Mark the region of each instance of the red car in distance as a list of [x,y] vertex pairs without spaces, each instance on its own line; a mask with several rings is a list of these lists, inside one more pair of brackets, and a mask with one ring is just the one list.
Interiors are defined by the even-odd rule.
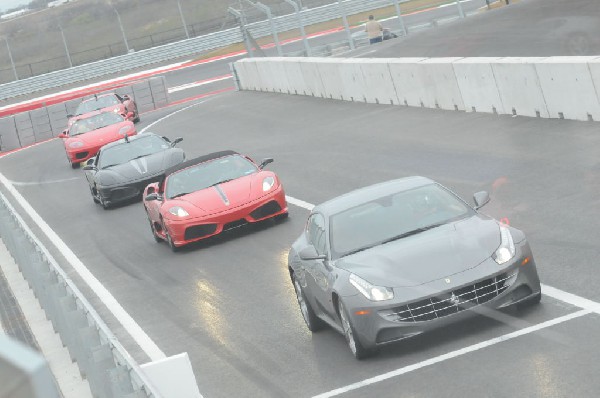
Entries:
[[105,144],[122,139],[125,135],[130,136],[137,134],[133,122],[126,120],[126,116],[112,112],[103,112],[98,111],[88,114],[86,118],[78,119],[66,130],[57,137],[62,138],[67,156],[72,168],[77,168],[83,162],[96,155],[100,148]]
[[106,94],[95,95],[82,101],[76,109],[74,115],[67,115],[68,119],[68,127],[77,120],[87,117],[87,114],[97,111],[108,112],[112,112],[120,114],[127,115],[127,119],[136,123],[140,121],[140,119],[136,103],[128,94],[121,96],[115,93],[104,93]]
[[144,192],[144,205],[150,224],[151,231],[156,241],[165,240],[174,252],[182,246],[246,224],[273,218],[278,219],[287,218],[288,208],[283,187],[275,173],[263,168],[274,160],[270,158],[265,159],[258,165],[249,158],[232,151],[222,151],[213,153],[190,160],[166,170],[164,179],[160,182],[148,185]]

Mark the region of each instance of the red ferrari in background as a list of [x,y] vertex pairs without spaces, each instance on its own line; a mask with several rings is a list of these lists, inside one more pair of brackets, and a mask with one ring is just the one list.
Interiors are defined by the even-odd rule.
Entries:
[[147,186],[144,192],[144,206],[148,216],[152,233],[156,241],[166,240],[173,252],[184,245],[221,233],[222,231],[271,218],[285,218],[289,214],[284,189],[275,173],[263,170],[264,166],[272,162],[271,158],[264,159],[259,166],[249,158],[232,151],[222,151],[195,158],[168,169],[162,182],[154,183]]
[[125,135],[130,136],[137,134],[137,132],[132,121],[126,120],[124,115],[112,112],[103,112],[97,111],[89,114],[86,118],[78,119],[66,130],[57,137],[64,139],[63,140],[67,157],[73,168],[77,168],[81,162],[83,162],[96,155],[100,148],[105,144],[122,139]]
[[136,123],[140,121],[140,119],[136,103],[128,94],[121,96],[115,93],[104,93],[106,94],[95,95],[82,101],[77,107],[74,115],[68,115],[68,128],[77,120],[87,117],[89,113],[97,111],[108,112],[112,112],[120,114],[127,115],[127,119]]

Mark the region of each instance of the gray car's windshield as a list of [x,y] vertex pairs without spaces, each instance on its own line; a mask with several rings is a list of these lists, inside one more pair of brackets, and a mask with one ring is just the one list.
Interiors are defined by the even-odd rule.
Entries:
[[330,242],[332,255],[334,259],[415,234],[473,214],[473,210],[453,194],[437,184],[428,185],[382,197],[333,215],[330,219]]
[[124,121],[124,118],[119,114],[112,112],[105,112],[83,119],[77,120],[69,129],[69,135],[74,136],[85,133],[102,128],[106,127],[113,124],[119,123]]
[[153,135],[141,135],[128,143],[124,142],[117,145],[109,147],[101,151],[99,158],[98,166],[100,169],[128,162],[134,159],[141,158],[167,149],[170,147],[168,143],[160,137]]
[[233,155],[198,164],[170,175],[167,180],[165,189],[166,195],[169,199],[196,191],[248,175],[258,171],[258,169],[252,162],[241,156],[237,155]]
[[83,102],[77,107],[76,111],[76,115],[79,115],[97,110],[116,105],[120,104],[120,102],[115,95],[106,95],[95,98],[90,99]]

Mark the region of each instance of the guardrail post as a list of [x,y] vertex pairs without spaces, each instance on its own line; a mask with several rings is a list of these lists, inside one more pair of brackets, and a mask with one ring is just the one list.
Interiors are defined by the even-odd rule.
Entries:
[[348,38],[349,44],[351,50],[354,50],[355,48],[354,42],[352,38],[348,22],[345,8],[343,5],[341,0],[337,0],[338,5],[342,18],[345,30]]
[[282,49],[279,40],[277,30],[273,21],[271,9],[267,6],[259,2],[254,3],[249,0],[244,0],[249,4],[254,7],[266,14],[269,22],[270,27],[274,40],[277,50],[278,56],[283,56]]
[[180,15],[183,25],[187,40],[188,39],[190,38],[186,23],[180,2],[180,0],[177,0],[177,3]]
[[394,5],[396,13],[398,17],[398,22],[400,26],[401,31],[402,31],[404,36],[407,36],[408,32],[406,27],[403,21],[400,5],[398,0],[393,0]]
[[117,16],[118,23],[121,31],[124,43],[126,48],[126,52],[129,53],[130,51],[124,28],[122,24],[121,18],[119,13],[115,7],[113,7],[113,9],[115,12]]
[[71,58],[67,43],[62,26],[59,24],[58,26],[60,31],[66,53],[67,58],[69,63],[69,67],[73,67],[72,59]]
[[246,30],[246,23],[245,16],[241,10],[237,10],[231,7],[228,7],[228,12],[233,15],[237,18],[240,24],[240,28],[246,49],[247,53],[251,59],[254,55],[250,41],[248,36],[248,32]]
[[463,9],[460,0],[456,0],[456,2],[460,18],[465,18],[464,10]]
[[310,57],[311,55],[311,49],[308,42],[304,26],[304,22],[303,17],[300,11],[300,7],[298,5],[295,0],[283,0],[289,4],[293,7],[298,20],[299,28],[301,32],[302,41],[306,51],[306,55]]
[[4,39],[6,43],[7,48],[9,57],[14,75],[16,80],[20,80],[19,79],[16,68],[13,58],[11,49],[7,38],[5,36]]

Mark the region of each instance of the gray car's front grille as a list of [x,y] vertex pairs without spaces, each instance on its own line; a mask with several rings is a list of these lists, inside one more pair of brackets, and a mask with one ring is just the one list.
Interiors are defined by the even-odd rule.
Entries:
[[508,282],[516,273],[511,274],[503,273],[491,278],[486,279],[466,286],[431,297],[387,310],[380,313],[388,319],[399,322],[415,322],[426,321],[454,314],[489,301],[496,297],[503,292],[510,286]]

